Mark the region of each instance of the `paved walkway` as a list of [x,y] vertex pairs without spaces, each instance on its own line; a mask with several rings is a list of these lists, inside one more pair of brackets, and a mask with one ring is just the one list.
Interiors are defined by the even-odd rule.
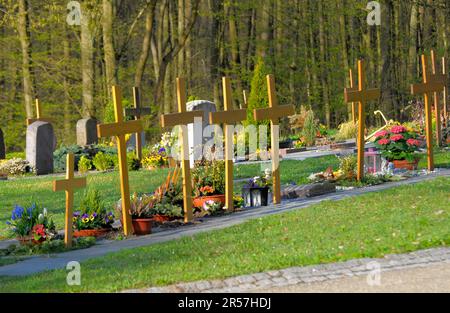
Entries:
[[248,220],[299,209],[327,200],[333,201],[366,193],[379,191],[403,185],[410,184],[433,179],[439,176],[450,176],[450,169],[443,169],[428,175],[416,177],[404,181],[387,183],[382,185],[344,191],[339,191],[335,193],[308,199],[286,201],[279,205],[248,209],[232,214],[219,217],[206,218],[200,223],[162,231],[148,236],[134,237],[121,241],[103,241],[99,244],[89,248],[48,256],[36,256],[15,264],[8,265],[0,267],[0,276],[4,275],[17,276],[28,275],[48,270],[64,268],[69,261],[82,261],[93,258],[100,257],[106,254],[126,249],[144,246],[176,239],[186,236],[191,236],[203,232],[225,228],[242,223]]
[[222,280],[192,282],[168,286],[123,291],[129,293],[180,293],[222,292],[226,293],[271,292],[403,292],[450,292],[450,248],[435,248],[404,254],[388,255],[383,258],[376,258],[356,259],[345,262],[299,267],[240,276]]

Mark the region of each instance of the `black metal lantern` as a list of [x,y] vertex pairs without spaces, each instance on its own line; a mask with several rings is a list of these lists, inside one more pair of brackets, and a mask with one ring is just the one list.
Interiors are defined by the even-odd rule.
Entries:
[[268,194],[269,188],[267,187],[243,187],[242,192],[242,196],[244,200],[244,207],[254,207],[267,206],[268,204]]

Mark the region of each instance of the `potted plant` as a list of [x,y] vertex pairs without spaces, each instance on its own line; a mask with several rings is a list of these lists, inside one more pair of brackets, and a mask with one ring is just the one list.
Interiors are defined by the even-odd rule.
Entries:
[[151,212],[153,216],[153,221],[161,223],[169,221],[172,221],[183,217],[183,211],[182,207],[163,201],[165,202],[157,203],[151,210]]
[[98,237],[103,236],[112,229],[112,225],[114,222],[114,215],[112,211],[107,211],[106,207],[103,202],[98,191],[93,189],[86,192],[78,210],[73,213],[73,223],[75,230],[73,234],[74,237]]
[[395,168],[402,169],[413,170],[417,169],[419,158],[415,153],[419,148],[421,144],[421,140],[420,135],[416,132],[408,130],[405,126],[400,125],[396,125],[387,130],[378,131],[375,135],[375,145],[380,151],[382,156],[388,161],[393,163]]
[[270,187],[271,181],[270,170],[266,170],[264,176],[257,176],[249,180],[246,185],[243,186],[242,193],[244,201],[244,206],[247,207],[268,206],[268,195]]
[[51,239],[56,235],[56,229],[53,221],[48,214],[47,209],[42,208],[35,204],[27,208],[16,205],[12,212],[10,220],[6,222],[21,244],[38,244]]
[[151,233],[152,231],[153,214],[152,209],[154,207],[156,200],[155,196],[151,195],[146,195],[138,196],[135,192],[131,197],[131,207],[130,214],[132,218],[132,224],[134,231],[135,235],[146,235]]
[[193,178],[194,194],[193,206],[197,208],[203,207],[204,203],[211,200],[219,203],[225,204],[225,179],[224,175],[225,169],[225,161],[214,160],[212,161],[205,161],[195,167],[192,173]]

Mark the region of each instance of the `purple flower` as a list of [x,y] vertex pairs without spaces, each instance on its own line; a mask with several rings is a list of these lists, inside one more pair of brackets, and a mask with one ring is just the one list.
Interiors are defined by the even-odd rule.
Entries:
[[93,212],[95,213],[92,214],[94,218],[97,217],[97,213]]
[[73,213],[74,218],[75,217],[79,217],[81,213],[79,212],[81,211],[77,211]]
[[81,216],[82,219],[89,218],[89,215],[85,213]]
[[166,151],[167,150],[163,147],[161,148],[160,148],[158,152],[161,153],[165,153]]

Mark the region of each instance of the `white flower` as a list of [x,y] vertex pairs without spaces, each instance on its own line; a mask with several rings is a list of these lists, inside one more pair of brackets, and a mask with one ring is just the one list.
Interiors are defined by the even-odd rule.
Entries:
[[44,207],[43,212],[44,217],[46,217],[48,213],[47,209],[45,208]]

